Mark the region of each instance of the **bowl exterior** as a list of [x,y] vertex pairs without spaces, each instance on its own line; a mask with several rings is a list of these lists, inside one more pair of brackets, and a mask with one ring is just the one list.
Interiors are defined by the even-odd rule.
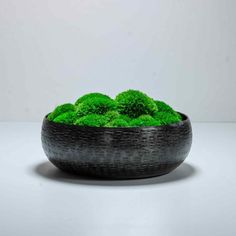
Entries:
[[154,127],[120,128],[81,127],[73,125],[67,125],[55,123],[50,121],[45,117],[43,122],[41,136],[42,144],[44,151],[48,158],[55,166],[64,171],[86,176],[101,177],[99,178],[114,179],[145,178],[146,177],[158,176],[169,173],[183,162],[187,156],[190,150],[192,141],[192,131],[191,124],[187,116],[181,114],[184,120],[178,123],[169,125]]

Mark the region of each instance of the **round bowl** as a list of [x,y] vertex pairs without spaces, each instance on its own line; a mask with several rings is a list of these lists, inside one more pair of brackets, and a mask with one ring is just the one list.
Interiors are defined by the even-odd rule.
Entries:
[[178,123],[168,125],[153,127],[133,127],[119,128],[97,127],[82,127],[74,125],[69,125],[57,123],[48,120],[46,115],[43,121],[41,136],[42,144],[44,151],[48,158],[55,166],[64,171],[77,174],[84,176],[96,177],[110,179],[119,179],[142,178],[164,175],[170,172],[179,166],[185,159],[190,151],[192,140],[192,132],[190,120],[186,115],[179,113],[183,120]]

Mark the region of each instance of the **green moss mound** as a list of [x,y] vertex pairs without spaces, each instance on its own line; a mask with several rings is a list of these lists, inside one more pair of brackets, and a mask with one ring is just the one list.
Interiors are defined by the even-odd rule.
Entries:
[[161,122],[160,121],[153,118],[152,116],[148,115],[142,115],[137,118],[132,120],[129,124],[131,127],[135,127],[152,126],[160,126],[161,124]]
[[115,119],[121,119],[127,122],[130,122],[131,120],[131,118],[129,116],[120,114],[119,112],[114,110],[115,111],[109,111],[104,115],[109,119],[107,120],[111,121]]
[[75,111],[75,107],[74,105],[70,103],[65,103],[67,104],[63,104],[56,107],[53,112],[50,113],[47,118],[48,118],[48,120],[52,121],[57,117],[62,114],[69,111]]
[[140,116],[141,115],[147,114],[152,115],[158,110],[156,105],[153,99],[149,97],[145,94],[139,91],[135,90],[128,90],[117,95],[116,99],[115,99],[118,105],[117,106],[118,111],[122,114],[127,115],[132,118],[136,118]]
[[122,115],[122,113],[119,117],[119,118],[124,120],[129,123],[132,119],[132,118],[126,115]]
[[177,123],[181,121],[182,120],[181,116],[178,113],[174,114],[176,113],[162,112],[157,112],[154,117],[155,119],[161,123],[161,125],[165,125]]
[[157,106],[159,112],[169,112],[170,113],[175,112],[172,107],[167,104],[166,103],[162,101],[156,100],[155,102]]
[[84,101],[77,106],[77,113],[79,117],[85,116],[91,114],[104,114],[109,111],[117,109],[116,108],[116,102],[110,98],[98,97],[94,98],[89,98]]
[[112,111],[108,111],[106,114],[105,112],[105,116],[109,119],[107,120],[111,121],[115,119],[119,118],[120,114],[118,111],[114,110]]
[[97,127],[101,127],[105,126],[108,121],[107,117],[103,115],[93,114],[89,114],[91,115],[87,115],[76,120],[74,124],[80,126]]
[[100,93],[89,93],[79,98],[74,105],[70,103],[60,105],[54,109],[55,110],[48,115],[48,120],[58,123],[81,126],[102,127],[135,127],[156,126],[173,124],[182,121],[182,116],[178,113],[169,105],[162,101],[154,100],[144,93],[136,90],[127,90],[117,95],[115,100],[104,94]]
[[76,107],[77,106],[81,103],[88,99],[89,99],[93,98],[91,99],[104,98],[109,98],[107,99],[111,98],[107,95],[100,93],[89,93],[87,94],[86,94],[82,96],[78,99],[77,100],[75,103]]
[[76,122],[77,117],[77,113],[74,111],[70,111],[66,112],[56,117],[53,121],[57,123],[71,124],[74,124],[75,120]]
[[121,118],[117,118],[113,120],[105,125],[105,127],[129,127],[129,126],[128,122]]

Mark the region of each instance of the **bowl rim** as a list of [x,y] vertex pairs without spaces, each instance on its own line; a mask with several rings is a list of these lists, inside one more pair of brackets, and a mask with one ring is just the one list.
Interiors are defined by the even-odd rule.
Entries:
[[43,122],[46,122],[59,128],[60,127],[67,128],[65,127],[71,128],[73,127],[77,129],[96,130],[107,130],[112,131],[112,130],[116,131],[121,130],[119,131],[132,130],[145,130],[158,129],[162,129],[168,127],[176,127],[181,126],[187,123],[190,123],[190,121],[189,117],[185,114],[177,111],[177,113],[181,115],[182,119],[182,120],[176,123],[164,125],[156,126],[150,126],[132,127],[100,127],[84,126],[80,126],[72,124],[68,124],[58,123],[48,120],[47,118],[50,113],[47,114],[44,118]]

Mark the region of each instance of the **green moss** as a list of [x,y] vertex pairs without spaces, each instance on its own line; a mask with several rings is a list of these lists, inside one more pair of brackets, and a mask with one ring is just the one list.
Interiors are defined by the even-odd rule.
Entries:
[[109,99],[110,97],[104,94],[100,93],[89,93],[84,95],[78,99],[77,100],[75,104],[76,106],[88,99],[93,98],[93,99],[98,98],[107,98]]
[[66,112],[71,111],[75,111],[75,106],[73,104],[67,103],[66,104],[60,105],[55,108],[54,111],[49,114],[47,118],[49,118],[47,119],[51,121],[53,120],[60,115]]
[[77,117],[77,113],[74,111],[70,111],[66,112],[56,117],[53,121],[57,123],[72,124],[74,124],[75,120],[76,122]]
[[114,111],[109,111],[105,113],[105,115],[108,119],[110,121],[115,120],[113,119],[119,118],[120,115],[118,111],[112,110]]
[[54,111],[49,114],[47,119],[59,123],[70,124],[74,124],[82,126],[105,127],[130,127],[156,126],[176,123],[182,120],[181,115],[174,110],[171,106],[162,101],[155,101],[142,92],[135,90],[128,90],[117,95],[115,101],[105,94],[99,93],[90,93],[81,97],[76,101],[75,105],[68,103],[56,107]]
[[107,117],[103,115],[93,114],[89,114],[91,115],[84,116],[76,120],[74,124],[80,126],[84,126],[97,127],[101,127],[105,126],[105,125],[108,121]]
[[171,124],[168,122],[176,123],[171,121],[177,121],[177,122],[181,120],[182,119],[180,114],[177,112],[170,106],[164,102],[162,101],[155,101],[156,104],[158,108],[158,111],[152,116],[155,118],[159,119],[160,116],[162,119],[162,124]]
[[170,113],[175,112],[172,107],[165,103],[166,102],[156,100],[155,102],[157,106],[158,110],[158,112],[169,112]]
[[166,125],[180,122],[182,120],[181,116],[178,113],[174,114],[176,113],[161,112],[157,112],[154,117],[155,119],[161,123],[161,125]]
[[153,116],[147,115],[142,115],[137,118],[132,120],[131,121],[129,124],[130,126],[135,127],[151,126],[159,126],[161,125],[160,121],[157,120],[152,117]]
[[157,107],[153,99],[152,99],[145,94],[139,91],[135,90],[128,90],[117,95],[116,100],[118,105],[118,109],[119,113],[126,115],[133,118],[139,117],[141,115],[147,114],[152,115],[157,111]]
[[128,122],[123,119],[119,118],[117,118],[113,120],[105,125],[105,127],[129,127],[129,126]]
[[121,114],[119,117],[119,118],[124,120],[129,123],[132,119],[132,118],[126,115]]
[[126,115],[123,115],[119,113],[120,112],[113,110],[115,111],[109,111],[104,115],[109,119],[107,120],[111,121],[115,119],[121,119],[127,121],[125,122],[130,122],[131,118]]
[[96,98],[89,98],[84,101],[77,106],[77,113],[79,117],[80,117],[91,114],[104,114],[109,111],[111,110],[115,110],[116,108],[116,102],[113,100],[109,98],[98,97]]

